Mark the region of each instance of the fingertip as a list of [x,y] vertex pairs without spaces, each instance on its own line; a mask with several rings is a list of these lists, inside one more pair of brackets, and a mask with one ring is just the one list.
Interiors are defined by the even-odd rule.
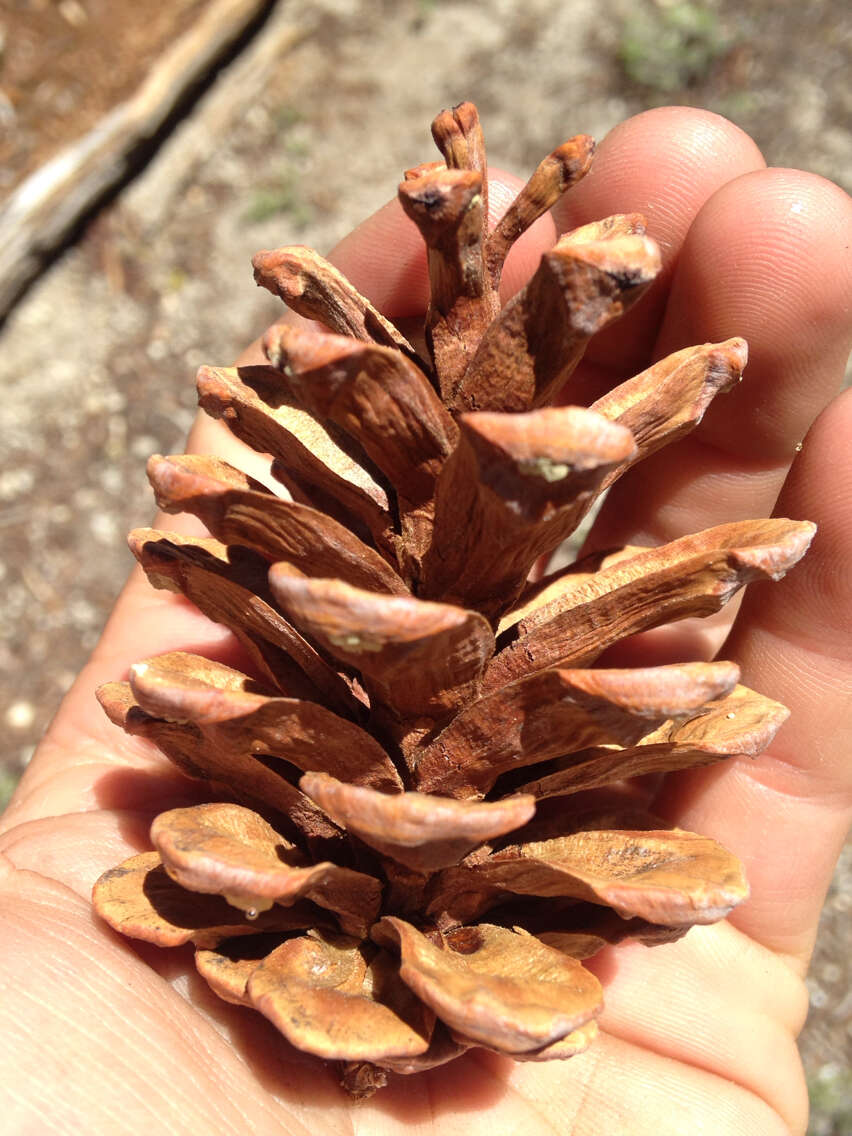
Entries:
[[672,284],[667,312],[655,352],[662,356],[687,344],[741,335],[749,342],[750,360],[742,386],[720,407],[713,407],[701,427],[702,440],[768,460],[789,459],[812,419],[839,388],[852,336],[852,265],[848,253],[852,229],[852,202],[841,189],[817,175],[789,169],[765,169],[744,174],[720,188],[705,204],[688,234]]
[[[695,318],[705,320],[708,313],[721,325],[728,317],[729,297],[736,296],[738,317],[742,317],[752,305],[755,317],[763,314],[766,307],[778,308],[813,327],[829,324],[833,331],[839,317],[847,322],[852,289],[852,265],[848,253],[852,227],[852,200],[837,186],[816,174],[793,169],[769,168],[745,173],[722,186],[706,201],[689,234],[681,271],[699,277],[707,298]],[[682,302],[685,316],[692,299],[687,295]]]

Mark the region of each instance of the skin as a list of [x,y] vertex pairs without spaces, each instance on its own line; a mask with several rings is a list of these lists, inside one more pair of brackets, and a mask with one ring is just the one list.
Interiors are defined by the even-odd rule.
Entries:
[[[360,1134],[516,1132],[578,1136],[695,1133],[772,1136],[805,1132],[807,1100],[795,1039],[807,1011],[805,975],[826,888],[849,823],[852,791],[848,705],[852,679],[852,391],[839,395],[850,332],[850,202],[838,188],[810,173],[768,169],[753,142],[727,121],[702,111],[667,108],[645,113],[617,127],[601,144],[592,174],[516,248],[506,272],[506,293],[518,287],[557,232],[616,211],[642,211],[664,252],[665,272],[638,309],[595,342],[567,398],[582,402],[680,346],[743,334],[751,346],[745,382],[713,407],[695,434],[647,463],[609,496],[590,543],[662,542],[723,521],[772,514],[816,520],[820,529],[809,556],[780,584],[756,585],[732,620],[645,635],[619,649],[621,662],[707,656],[727,636],[720,654],[741,664],[745,682],[791,707],[792,717],[767,755],[666,778],[656,808],[673,821],[719,839],[744,859],[753,895],[724,922],[652,951],[634,944],[604,951],[592,964],[606,986],[601,1038],[587,1053],[565,1063],[519,1064],[477,1050],[432,1074],[398,1079],[366,1105],[351,1106],[319,1063],[294,1052],[263,1019],[218,1002],[195,975],[187,951],[160,952],[116,937],[90,913],[89,893],[97,874],[145,846],[154,813],[196,800],[196,791],[154,751],[112,727],[94,702],[93,688],[123,675],[132,660],[183,648],[229,659],[234,645],[182,600],[131,577],[96,651],[65,700],[0,826],[0,1053],[7,1131],[168,1132]],[[371,218],[335,250],[334,262],[392,318],[414,315],[425,304],[425,270],[418,236],[393,203]],[[258,463],[214,423],[198,423],[189,447],[218,452],[247,467]],[[513,179],[498,175],[494,208],[505,207]],[[164,527],[190,529],[192,522],[169,517]]]

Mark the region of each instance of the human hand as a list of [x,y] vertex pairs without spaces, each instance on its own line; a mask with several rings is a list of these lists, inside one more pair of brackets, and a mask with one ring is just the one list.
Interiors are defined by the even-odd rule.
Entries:
[[[3,1074],[10,1131],[54,1126],[101,1132],[139,1131],[147,1124],[178,1132],[397,1133],[409,1124],[430,1131],[596,1134],[792,1132],[804,1129],[805,1091],[794,1043],[808,1004],[802,982],[825,889],[849,821],[852,592],[848,566],[852,557],[852,392],[838,398],[849,331],[848,198],[811,174],[766,170],[755,146],[736,128],[707,113],[668,108],[632,118],[604,140],[591,173],[558,209],[559,231],[619,211],[641,211],[664,253],[665,272],[639,306],[594,343],[573,385],[587,400],[676,348],[742,334],[751,346],[745,382],[711,409],[695,434],[647,461],[612,491],[591,539],[597,544],[660,543],[720,522],[777,513],[820,523],[811,552],[784,583],[751,590],[722,653],[741,664],[747,684],[791,707],[792,717],[766,755],[670,776],[655,809],[673,821],[718,839],[744,860],[753,895],[724,924],[693,929],[682,941],[650,950],[636,944],[605,950],[591,963],[606,987],[601,1037],[588,1052],[565,1063],[517,1064],[478,1050],[429,1074],[398,1079],[366,1105],[350,1106],[324,1067],[291,1049],[265,1020],[212,998],[184,952],[162,952],[117,938],[90,912],[90,886],[102,871],[144,847],[153,814],[197,799],[197,788],[145,744],[116,730],[100,713],[92,692],[140,658],[180,648],[227,659],[231,639],[170,593],[155,592],[134,573],[94,655],[64,703],[3,819],[0,854]],[[420,237],[392,204],[340,245],[332,259],[387,315],[412,316],[425,305],[426,281]],[[526,238],[507,267],[506,286],[522,282],[556,234],[547,217]],[[202,421],[192,434],[191,449],[218,452],[245,466],[245,451],[216,424]],[[631,647],[662,662],[671,644],[657,635]],[[796,446],[819,415],[791,472]]]

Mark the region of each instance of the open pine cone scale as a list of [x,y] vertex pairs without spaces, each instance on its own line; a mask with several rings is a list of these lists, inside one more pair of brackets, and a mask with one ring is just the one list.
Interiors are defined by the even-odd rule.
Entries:
[[194,942],[199,972],[223,1000],[259,1009],[296,1046],[342,1065],[348,1090],[366,1096],[391,1072],[417,1073],[479,1045],[522,1060],[566,1059],[590,1045],[602,1005],[600,984],[579,960],[627,936],[658,943],[724,916],[749,893],[739,861],[711,839],[672,828],[638,806],[625,781],[763,751],[786,717],[785,708],[740,684],[738,667],[726,661],[621,669],[590,666],[613,643],[669,621],[716,612],[743,584],[781,577],[806,551],[815,526],[782,518],[728,523],[654,549],[630,547],[588,557],[535,584],[531,569],[571,534],[600,494],[641,459],[695,427],[714,396],[738,382],[747,354],[742,339],[683,349],[615,388],[589,408],[548,405],[564,387],[590,339],[638,299],[659,270],[659,251],[636,214],[609,218],[563,236],[522,290],[500,311],[496,292],[510,245],[588,169],[594,145],[581,135],[547,157],[493,230],[487,231],[485,150],[475,107],[464,104],[437,117],[432,132],[445,160],[408,171],[399,199],[426,242],[432,295],[426,321],[428,361],[325,260],[302,247],[257,254],[255,278],[316,325],[274,327],[265,337],[266,367],[200,369],[200,404],[252,447],[271,456],[281,495],[217,458],[194,455],[151,458],[149,476],[162,509],[196,514],[211,533],[204,539],[140,529],[130,544],[154,586],[178,591],[237,636],[250,674],[182,651],[148,659],[98,693],[111,720],[158,746],[185,774],[210,784],[211,803],[162,813],[150,829],[154,848],[105,873],[93,892],[98,913],[121,932],[165,947]]

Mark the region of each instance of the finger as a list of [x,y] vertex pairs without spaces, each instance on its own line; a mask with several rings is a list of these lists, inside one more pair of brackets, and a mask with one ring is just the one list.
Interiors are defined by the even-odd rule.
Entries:
[[754,589],[747,597],[724,654],[740,663],[745,683],[784,703],[793,712],[768,753],[755,759],[734,759],[713,769],[680,774],[671,779],[658,808],[679,824],[717,838],[744,861],[753,897],[730,916],[735,925],[770,948],[790,955],[803,967],[812,947],[819,912],[852,812],[852,724],[852,645],[849,634],[852,623],[852,489],[852,391],[847,391],[824,412],[808,435],[777,506],[781,513],[812,518],[820,525],[810,552],[781,584]]
[[[593,530],[590,543],[599,548],[624,543],[657,544],[728,521],[769,515],[797,447],[815,417],[840,387],[850,340],[849,306],[852,301],[852,268],[843,248],[852,235],[852,208],[845,194],[826,180],[796,171],[766,170],[747,175],[723,187],[704,207],[690,230],[673,280],[668,307],[655,354],[662,355],[688,345],[742,335],[749,341],[749,360],[742,382],[731,393],[719,396],[693,434],[650,457],[614,487]],[[723,634],[730,611],[700,631],[679,628],[681,638],[695,634],[713,651]]]
[[733,394],[710,409],[698,433],[702,442],[747,460],[788,463],[807,429],[840,386],[852,336],[849,314],[852,300],[852,265],[847,251],[852,231],[852,201],[838,186],[816,175],[797,170],[769,169],[752,173],[726,185],[707,204],[690,233],[678,269],[655,354],[657,358],[692,343],[742,335],[751,347],[746,381]]
[[660,275],[642,301],[621,320],[594,339],[587,354],[587,363],[616,370],[622,379],[646,367],[664,315],[673,273],[692,221],[710,197],[726,183],[747,172],[763,168],[764,161],[755,143],[733,123],[708,111],[682,107],[664,107],[643,112],[614,128],[599,145],[590,173],[553,210],[559,233],[616,213],[639,212],[647,218],[648,234],[660,244],[663,266]]

